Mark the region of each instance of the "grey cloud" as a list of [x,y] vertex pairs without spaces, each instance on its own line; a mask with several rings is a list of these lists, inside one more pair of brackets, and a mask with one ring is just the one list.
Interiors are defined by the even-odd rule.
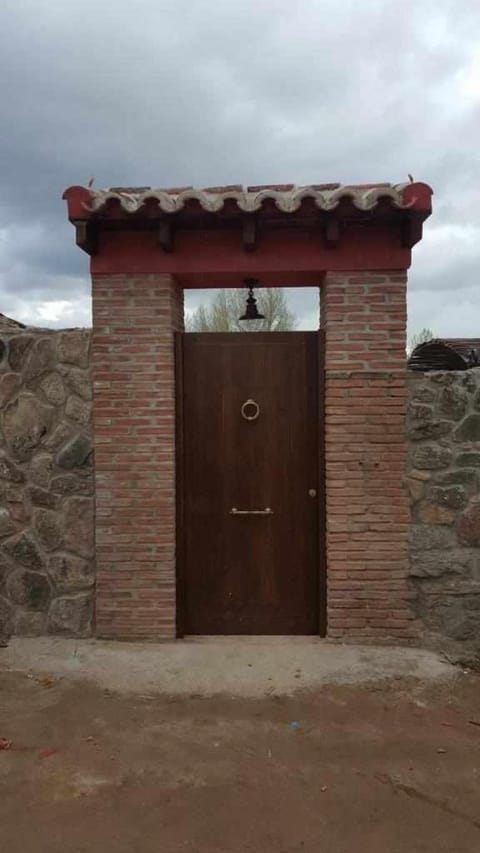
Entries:
[[[467,228],[477,216],[478,134],[480,122],[477,100],[465,94],[465,73],[478,47],[480,8],[469,0],[439,0],[434,4],[408,0],[400,5],[383,0],[337,2],[333,0],[245,0],[241,3],[212,0],[138,0],[134,5],[128,0],[86,0],[78,6],[58,0],[3,0],[0,64],[3,93],[2,108],[0,226],[8,240],[0,239],[1,302],[6,312],[19,288],[27,299],[69,299],[67,281],[86,282],[87,258],[75,249],[60,195],[67,184],[85,183],[92,174],[97,185],[140,184],[162,185],[231,183],[403,180],[408,172],[434,186],[435,217],[424,228]],[[411,275],[412,323],[430,293],[447,300],[450,281],[475,301],[472,285],[480,262],[480,252],[441,251],[444,267],[437,269],[438,242],[434,239],[417,248]],[[304,309],[297,294],[298,313]]]

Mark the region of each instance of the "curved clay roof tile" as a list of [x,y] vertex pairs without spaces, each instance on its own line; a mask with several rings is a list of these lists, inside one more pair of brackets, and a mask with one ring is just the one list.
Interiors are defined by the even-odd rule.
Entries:
[[188,201],[196,200],[205,211],[213,213],[219,212],[227,201],[234,200],[241,212],[250,213],[258,211],[267,200],[273,201],[279,210],[285,213],[293,213],[299,209],[304,199],[311,198],[318,208],[325,211],[332,210],[348,198],[357,209],[367,211],[375,207],[380,199],[388,198],[396,208],[409,208],[413,202],[404,203],[403,192],[407,184],[380,184],[376,185],[330,185],[331,189],[320,185],[293,186],[287,189],[272,187],[257,188],[253,191],[248,189],[240,189],[234,186],[211,189],[186,188],[176,192],[167,189],[141,188],[137,191],[119,188],[90,191],[90,203],[85,207],[92,212],[97,212],[112,200],[116,200],[126,213],[137,213],[147,201],[155,200],[163,213],[175,213],[181,210]]

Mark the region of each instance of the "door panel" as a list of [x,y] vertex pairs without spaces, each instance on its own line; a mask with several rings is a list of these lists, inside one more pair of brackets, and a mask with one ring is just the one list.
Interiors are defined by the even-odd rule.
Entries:
[[[319,626],[318,584],[319,568],[318,522],[319,516],[318,444],[318,335],[314,333],[234,333],[230,334],[190,334],[183,336],[183,511],[182,526],[184,629],[186,634],[317,634]],[[251,398],[259,407],[259,415],[251,421],[242,416],[242,405]],[[255,407],[250,406],[245,414],[255,414]],[[264,514],[242,514],[253,510]]]

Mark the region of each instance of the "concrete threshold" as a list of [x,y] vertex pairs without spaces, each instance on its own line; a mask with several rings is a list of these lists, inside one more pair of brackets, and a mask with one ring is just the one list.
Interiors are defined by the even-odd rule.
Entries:
[[256,698],[272,695],[291,695],[299,690],[314,690],[325,685],[359,684],[395,678],[414,678],[425,682],[454,677],[458,671],[434,652],[416,648],[378,647],[334,644],[316,637],[230,637],[198,637],[161,643],[124,643],[92,639],[82,640],[54,638],[14,638],[6,649],[0,649],[0,669],[35,674],[46,674],[58,678],[92,681],[106,689],[128,693],[211,696],[220,694]]

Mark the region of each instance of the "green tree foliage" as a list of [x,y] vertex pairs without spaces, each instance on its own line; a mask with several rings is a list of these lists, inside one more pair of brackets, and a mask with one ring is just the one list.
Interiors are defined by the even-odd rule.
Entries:
[[263,331],[290,331],[296,328],[296,319],[288,308],[284,291],[278,288],[260,288],[254,291],[259,312],[265,316],[265,320],[242,322],[238,319],[244,314],[247,294],[247,288],[240,289],[226,289],[218,291],[208,305],[202,305],[186,319],[186,330],[190,332],[228,332]]

